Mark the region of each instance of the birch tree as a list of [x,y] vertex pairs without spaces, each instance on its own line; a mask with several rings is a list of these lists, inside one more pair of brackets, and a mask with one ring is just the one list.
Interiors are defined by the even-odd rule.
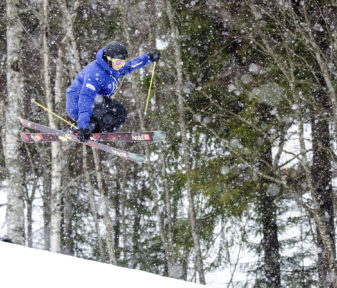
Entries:
[[23,190],[22,186],[24,182],[21,163],[22,159],[20,151],[21,144],[19,132],[20,123],[19,119],[22,109],[22,100],[24,96],[24,83],[23,66],[21,55],[21,48],[22,26],[19,16],[20,10],[20,0],[7,0],[7,31],[6,35],[7,39],[7,102],[6,110],[5,143],[5,161],[7,172],[7,181],[8,185],[7,196],[7,222],[8,236],[15,243],[23,245],[25,232],[24,225],[24,211]]
[[[50,247],[52,252],[61,252],[61,221],[62,217],[61,202],[62,197],[61,193],[62,179],[61,144],[57,142],[53,142],[51,145],[51,199],[51,210],[50,233],[51,240],[50,241]],[[59,86],[55,90],[59,93],[53,102],[52,93],[50,71],[50,54],[48,38],[49,32],[49,7],[48,0],[44,0],[42,5],[43,5],[42,31],[43,37],[43,47],[42,52],[43,64],[43,68],[44,90],[47,107],[50,111],[54,111],[54,102],[59,102],[60,100],[60,83],[55,83]],[[54,116],[48,113],[48,120],[50,128],[58,129]],[[58,82],[60,78],[60,75],[57,75],[58,79]],[[59,67],[57,73],[60,73]]]

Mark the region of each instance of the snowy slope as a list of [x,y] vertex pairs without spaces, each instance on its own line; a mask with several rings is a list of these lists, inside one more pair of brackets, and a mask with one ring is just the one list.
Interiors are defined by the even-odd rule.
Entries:
[[145,288],[188,288],[207,287],[202,285],[191,283],[164,277],[141,271],[118,267],[112,265],[81,259],[75,257],[58,254],[2,242],[0,240],[0,271],[1,275],[0,280],[2,287],[35,287],[33,288],[69,287],[73,288],[77,287],[86,288],[102,287]]

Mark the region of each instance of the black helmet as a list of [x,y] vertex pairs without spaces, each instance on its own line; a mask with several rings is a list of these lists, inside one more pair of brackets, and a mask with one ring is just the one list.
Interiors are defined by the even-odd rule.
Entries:
[[108,56],[112,58],[123,59],[127,59],[128,57],[128,53],[127,49],[124,45],[119,42],[113,41],[109,42],[104,49],[104,56]]

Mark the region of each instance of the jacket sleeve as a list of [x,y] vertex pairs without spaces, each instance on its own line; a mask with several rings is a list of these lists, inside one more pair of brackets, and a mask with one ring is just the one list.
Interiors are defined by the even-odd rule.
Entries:
[[150,59],[150,53],[147,53],[132,59],[126,62],[126,64],[120,71],[120,77],[124,76],[149,64],[153,62]]
[[79,95],[78,110],[79,110],[77,124],[79,129],[83,128],[88,129],[89,129],[89,125],[91,114],[92,116],[93,107],[95,103],[95,97],[99,91],[100,86],[99,85],[98,81],[94,77],[90,77],[90,75],[85,75],[83,81],[82,89],[81,90]]

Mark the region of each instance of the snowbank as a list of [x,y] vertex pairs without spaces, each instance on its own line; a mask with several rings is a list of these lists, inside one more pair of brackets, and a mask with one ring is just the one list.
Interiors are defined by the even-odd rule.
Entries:
[[82,259],[70,256],[63,255],[2,242],[0,240],[0,259],[1,287],[30,287],[39,288],[52,287],[65,288],[69,287],[73,288],[77,287],[86,288],[102,287],[145,288],[200,288],[206,286],[169,278],[141,271],[118,267],[111,265]]

